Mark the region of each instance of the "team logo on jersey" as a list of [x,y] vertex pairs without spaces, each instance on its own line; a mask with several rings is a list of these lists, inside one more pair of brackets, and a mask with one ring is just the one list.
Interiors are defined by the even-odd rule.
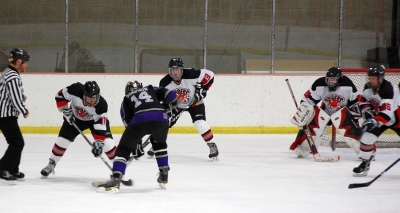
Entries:
[[81,120],[89,120],[93,119],[93,115],[91,114],[87,111],[85,110],[87,109],[78,106],[74,106],[76,114],[76,116],[81,118]]
[[207,84],[211,78],[211,76],[206,73],[203,78],[202,81],[203,84]]
[[186,88],[178,88],[176,89],[175,90],[176,94],[177,92],[178,99],[183,99],[183,103],[184,101],[185,103],[189,101],[190,99],[190,90]]
[[345,99],[345,98],[337,94],[333,94],[325,97],[324,102],[326,102],[328,106],[329,107],[334,110],[339,110],[342,106]]

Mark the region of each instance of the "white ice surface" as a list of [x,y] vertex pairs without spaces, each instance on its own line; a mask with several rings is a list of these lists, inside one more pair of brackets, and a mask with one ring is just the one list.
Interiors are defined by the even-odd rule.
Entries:
[[[40,170],[47,165],[51,150],[56,139],[57,135],[24,135],[26,145],[24,149],[20,170],[26,174],[26,180],[14,186],[0,185],[0,213],[39,213],[50,212],[61,213],[65,212],[106,213],[120,212],[189,213],[284,212],[334,213],[353,212],[371,213],[380,212],[400,212],[400,164],[395,166],[367,188],[347,189],[350,183],[366,182],[371,180],[386,168],[400,156],[399,149],[378,149],[376,158],[367,177],[352,177],[352,169],[361,163],[351,149],[338,149],[334,153],[327,147],[320,147],[320,153],[325,156],[340,155],[342,159],[337,163],[315,162],[311,156],[305,159],[298,159],[288,148],[296,135],[215,135],[220,153],[220,160],[212,163],[208,158],[209,149],[199,135],[182,135],[170,134],[168,140],[169,161],[171,169],[166,190],[159,189],[156,180],[158,171],[155,159],[148,159],[145,155],[138,161],[133,163],[127,168],[126,177],[135,180],[135,186],[131,187],[121,186],[120,194],[108,194],[96,193],[96,189],[90,185],[92,181],[108,179],[110,172],[101,160],[93,157],[88,144],[79,135],[74,143],[70,145],[66,153],[56,167],[55,174],[46,179],[41,179]],[[2,156],[7,145],[3,137],[0,137],[0,155]],[[115,135],[117,144],[121,135]]]

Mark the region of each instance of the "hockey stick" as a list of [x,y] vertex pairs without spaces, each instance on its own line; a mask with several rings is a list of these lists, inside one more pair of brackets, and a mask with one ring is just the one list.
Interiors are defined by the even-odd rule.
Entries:
[[[93,181],[92,184],[92,186],[97,187],[105,183],[105,181]],[[149,144],[150,144],[150,140],[151,134],[142,145],[143,149]],[[133,156],[131,156],[128,161],[127,164],[128,166],[133,160],[133,159],[137,160],[139,159]],[[133,183],[132,184],[133,186]]]
[[335,151],[336,149],[336,129],[334,125],[332,125],[331,141],[331,147],[332,151]]
[[368,182],[364,183],[357,183],[349,184],[348,188],[350,189],[354,188],[367,187],[370,185],[379,178],[391,168],[400,161],[400,158],[398,159],[394,162],[382,172],[372,180]]
[[[76,129],[83,137],[90,146],[92,146],[92,144],[89,140],[79,128],[74,121],[71,121],[72,124]],[[121,180],[122,183],[127,186],[132,186],[133,184],[132,180],[130,179],[128,180]],[[102,155],[99,155],[100,158],[112,172],[112,168],[103,157]]]
[[[308,125],[304,125],[302,132],[303,130],[306,136],[307,140],[307,141],[311,149],[311,151],[316,162],[330,162],[339,161],[340,157],[340,156],[325,157],[320,155],[316,147],[309,128]],[[298,109],[298,105],[291,87],[288,79],[286,79],[286,82],[292,97],[296,107],[296,109]]]

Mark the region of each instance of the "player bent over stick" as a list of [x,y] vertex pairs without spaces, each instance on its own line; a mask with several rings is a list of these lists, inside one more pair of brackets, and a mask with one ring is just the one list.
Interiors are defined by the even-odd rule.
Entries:
[[[179,118],[185,111],[189,112],[193,123],[196,129],[206,143],[210,150],[209,158],[213,160],[218,160],[219,152],[211,129],[209,125],[206,121],[206,115],[204,101],[208,91],[214,82],[214,74],[212,71],[205,69],[196,70],[192,68],[183,68],[184,64],[181,58],[172,58],[169,63],[169,73],[160,80],[159,86],[175,91],[184,101],[175,109],[170,112],[170,128],[175,125]],[[150,156],[154,156],[154,150],[150,149],[147,154]],[[154,140],[150,138],[150,139],[154,147]]]
[[[300,130],[295,140],[290,147],[299,158],[305,158],[310,154],[311,149],[307,141],[306,135],[304,133],[303,128],[306,124],[311,131],[311,134],[317,148],[321,145],[322,137],[330,125],[334,125],[340,134],[344,137],[344,141],[358,154],[360,153],[360,143],[358,140],[361,135],[361,130],[358,125],[357,120],[361,115],[358,105],[358,101],[357,97],[360,95],[352,81],[348,77],[343,75],[341,70],[337,67],[333,67],[328,70],[325,77],[318,78],[306,92],[302,98],[297,112],[291,120],[292,123],[298,126]],[[320,107],[316,105],[320,102],[322,102]]]
[[[60,130],[57,140],[52,149],[52,152],[49,160],[49,164],[40,171],[44,179],[50,174],[54,173],[54,169],[59,160],[62,158],[68,147],[80,133],[78,131],[72,124],[74,121],[80,130],[90,129],[95,140],[92,144],[92,152],[95,157],[99,157],[104,152],[110,160],[114,159],[114,154],[116,149],[115,144],[110,131],[109,122],[107,116],[108,106],[106,101],[100,94],[100,88],[95,81],[88,81],[83,85],[78,82],[64,88],[59,91],[55,96],[55,98],[59,111],[63,113],[64,121]],[[70,106],[67,105],[70,101]]]
[[373,160],[376,153],[376,141],[381,134],[388,129],[391,129],[400,135],[400,109],[398,108],[399,94],[399,90],[384,78],[385,74],[385,67],[382,65],[374,65],[368,71],[368,83],[365,85],[362,98],[361,109],[366,120],[363,124],[363,129],[366,130],[360,139],[361,145],[361,155],[362,163],[357,167],[353,169],[353,176],[357,177],[362,176],[366,176],[370,168],[370,162]]
[[120,184],[122,177],[125,173],[126,167],[132,153],[134,158],[138,158],[144,154],[144,152],[141,141],[145,135],[149,134],[158,143],[153,143],[153,149],[155,150],[159,173],[157,181],[163,190],[168,182],[168,173],[170,169],[168,161],[167,145],[166,141],[169,128],[168,119],[166,108],[175,108],[180,102],[175,91],[169,90],[165,88],[158,88],[151,85],[143,87],[141,83],[135,81],[133,82],[128,82],[125,89],[125,96],[122,103],[120,112],[122,120],[126,128],[121,138],[116,151],[116,156],[113,165],[113,169],[112,179],[97,187],[97,192],[115,193],[119,193]]

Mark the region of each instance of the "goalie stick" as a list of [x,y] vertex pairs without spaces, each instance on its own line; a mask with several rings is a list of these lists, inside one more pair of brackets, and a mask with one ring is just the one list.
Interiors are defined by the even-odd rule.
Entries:
[[364,183],[357,183],[349,184],[348,188],[350,189],[354,188],[367,187],[370,185],[379,178],[391,168],[400,161],[400,158],[398,159],[394,162],[382,172],[372,180],[368,182]]
[[[97,187],[105,183],[105,181],[93,181],[92,184],[93,187]],[[150,143],[150,138],[151,134],[142,145],[143,149]],[[128,161],[127,164],[128,165],[134,160],[132,159],[139,160],[133,156],[131,156]],[[132,186],[133,184],[133,183],[130,185],[125,185],[128,186]]]
[[[72,124],[83,137],[90,146],[92,146],[92,144],[89,140],[79,128],[74,121],[71,121]],[[124,183],[122,184],[128,186],[132,186],[133,184],[132,180],[130,179],[126,180],[122,180],[121,182]],[[102,155],[99,156],[100,158],[112,172],[112,168],[103,157]]]
[[[305,125],[302,130],[306,136],[308,144],[309,144],[312,153],[315,161],[320,162],[332,162],[339,161],[340,157],[340,156],[325,157],[320,155],[318,152],[311,134],[311,130],[309,129],[308,125]],[[298,105],[288,79],[286,79],[286,82],[292,97],[296,107],[297,110],[298,106]]]

